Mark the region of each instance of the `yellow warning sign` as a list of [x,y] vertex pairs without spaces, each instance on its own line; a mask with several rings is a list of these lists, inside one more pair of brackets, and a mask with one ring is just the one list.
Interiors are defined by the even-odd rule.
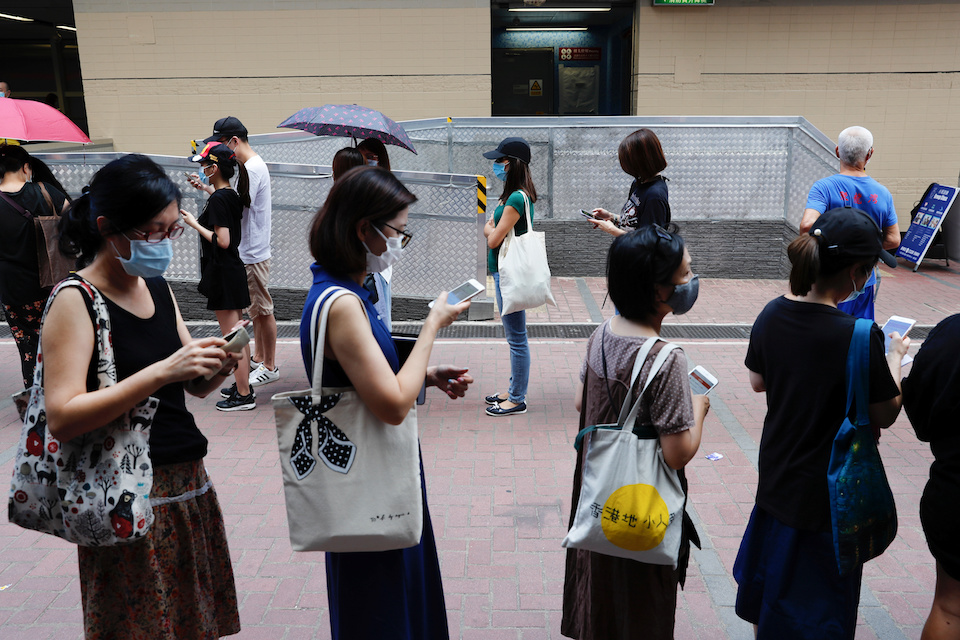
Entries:
[[543,94],[543,83],[542,79],[529,79],[529,97],[541,97]]

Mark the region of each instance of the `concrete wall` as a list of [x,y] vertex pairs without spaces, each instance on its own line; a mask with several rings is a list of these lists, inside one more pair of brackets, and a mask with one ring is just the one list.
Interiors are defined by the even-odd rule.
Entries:
[[875,136],[875,155],[867,171],[892,191],[902,229],[908,226],[910,209],[931,181],[956,186],[960,162],[960,3],[950,0],[749,0],[724,0],[711,7],[653,7],[651,0],[640,0],[637,15],[635,102],[637,115],[802,115],[834,140],[842,129],[855,123],[869,128]]
[[93,138],[113,138],[118,150],[183,155],[189,152],[189,140],[209,135],[215,120],[226,115],[239,116],[252,134],[276,131],[276,125],[302,107],[336,103],[356,103],[383,111],[395,120],[451,115],[487,116],[490,108],[490,3],[477,0],[333,0],[275,1],[244,0],[218,1],[74,0],[87,111]]

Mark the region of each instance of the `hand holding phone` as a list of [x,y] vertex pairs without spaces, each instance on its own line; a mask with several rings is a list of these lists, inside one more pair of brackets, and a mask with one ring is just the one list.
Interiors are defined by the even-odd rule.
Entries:
[[592,221],[596,220],[596,218],[594,214],[583,209],[580,209],[579,212],[580,215]]
[[718,383],[718,379],[707,371],[704,367],[697,365],[689,374],[689,378],[692,395],[707,395]]
[[915,319],[908,318],[894,315],[883,325],[882,330],[884,337],[884,351],[888,354],[891,340],[889,335],[893,332],[897,332],[902,337],[906,337],[907,333],[912,329],[916,322]]
[[[228,342],[220,347],[227,353],[239,353],[250,342],[250,337],[245,327],[249,324],[249,320],[244,320],[236,327],[222,338]],[[218,373],[216,371],[202,377],[208,380]]]
[[[484,291],[485,289],[476,279],[470,279],[448,293],[447,299],[447,303],[451,305],[455,305],[472,298]],[[427,306],[431,308],[435,305],[433,300]]]

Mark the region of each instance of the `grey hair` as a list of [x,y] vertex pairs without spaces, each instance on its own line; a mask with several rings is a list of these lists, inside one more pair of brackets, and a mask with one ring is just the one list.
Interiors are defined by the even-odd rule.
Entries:
[[873,146],[873,137],[871,132],[865,128],[860,126],[852,126],[845,129],[839,134],[838,140],[839,158],[844,164],[858,166],[865,160],[868,153]]

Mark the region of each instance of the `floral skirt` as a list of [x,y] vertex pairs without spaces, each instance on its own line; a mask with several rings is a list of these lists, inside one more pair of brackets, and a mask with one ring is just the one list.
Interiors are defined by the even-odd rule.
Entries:
[[240,629],[237,599],[232,568],[222,516],[215,491],[205,471],[202,460],[192,462],[155,467],[153,489],[151,493],[155,521],[146,538],[133,544],[110,547],[78,547],[78,555],[86,639],[161,640],[208,640],[238,633]]
[[19,351],[21,359],[21,366],[24,388],[29,388],[32,384],[33,374],[39,343],[42,316],[47,300],[45,298],[25,305],[3,305],[5,315]]

